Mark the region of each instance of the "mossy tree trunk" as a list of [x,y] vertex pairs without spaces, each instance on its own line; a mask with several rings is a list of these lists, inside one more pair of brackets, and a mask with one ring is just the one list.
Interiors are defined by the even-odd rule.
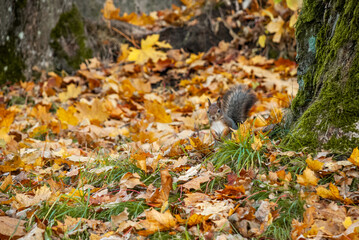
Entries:
[[52,51],[49,45],[50,31],[56,25],[59,18],[62,13],[69,10],[72,5],[72,0],[33,1],[23,0],[1,0],[0,17],[0,83],[11,82],[25,79],[30,77],[32,71],[32,67],[36,66],[41,69],[47,69],[51,63]]
[[283,141],[284,145],[297,149],[308,147],[312,149],[329,149],[341,152],[349,151],[353,148],[359,146],[359,41],[359,5],[357,0],[304,0],[303,7],[296,26],[298,73],[298,81],[300,89],[291,106],[294,117],[290,131]]
[[[120,35],[108,29],[108,25],[101,17],[101,9],[106,0],[1,0],[0,17],[0,84],[8,83],[35,78],[39,76],[34,69],[50,71],[57,70],[64,70],[70,73],[78,69],[81,62],[93,56],[106,59],[116,56],[119,50],[119,44],[123,41]],[[166,7],[170,7],[170,3],[179,3],[178,0],[163,1],[159,0],[137,0],[130,4],[125,1],[115,0],[122,10],[124,5],[130,10],[139,10],[143,11],[156,10]]]

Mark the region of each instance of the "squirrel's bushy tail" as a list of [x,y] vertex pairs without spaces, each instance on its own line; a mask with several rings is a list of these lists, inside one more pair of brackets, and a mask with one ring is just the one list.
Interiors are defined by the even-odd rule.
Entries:
[[247,119],[248,115],[248,113],[251,108],[257,100],[257,98],[253,91],[241,85],[236,85],[238,86],[233,87],[229,90],[226,93],[223,97],[223,101],[222,105],[223,111],[227,112],[227,116],[234,120],[236,124],[242,123]]

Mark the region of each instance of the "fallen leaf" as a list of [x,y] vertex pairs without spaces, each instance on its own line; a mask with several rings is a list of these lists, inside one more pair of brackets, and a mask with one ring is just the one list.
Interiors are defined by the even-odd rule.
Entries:
[[308,166],[311,170],[316,171],[322,170],[322,169],[324,165],[325,164],[317,160],[312,160],[311,158],[307,158],[306,161],[306,162]]
[[306,186],[313,185],[311,186],[316,186],[318,182],[319,179],[315,176],[315,172],[310,169],[308,167],[303,171],[303,175],[297,175],[297,182],[302,185]]
[[340,195],[339,191],[337,187],[331,183],[329,185],[329,190],[323,187],[324,186],[319,186],[316,190],[318,195],[323,198],[334,200],[344,200]]
[[353,148],[353,151],[351,155],[348,159],[348,161],[349,161],[354,164],[354,165],[359,166],[359,150],[357,146],[354,150]]
[[22,220],[6,216],[0,216],[0,236],[3,236],[2,239],[10,239],[10,237],[13,237],[18,238],[24,236],[26,233],[25,228],[25,224],[26,222]]
[[0,188],[1,191],[5,191],[9,185],[13,184],[12,177],[10,173],[4,180],[1,185]]
[[15,197],[16,202],[13,202],[13,206],[17,209],[26,207],[33,206],[40,203],[40,202],[48,200],[51,197],[52,193],[50,189],[50,188],[45,185],[35,191],[35,195],[34,196],[30,196],[25,194],[16,194]]
[[163,106],[156,101],[153,102],[149,101],[145,101],[145,107],[148,113],[152,114],[155,118],[156,121],[163,123],[171,123],[172,121],[171,116],[168,114],[166,112]]
[[140,181],[141,177],[136,173],[127,172],[127,173],[123,175],[120,181],[120,187],[123,188],[127,189],[128,188],[134,188],[136,186],[141,185],[139,186],[144,186],[144,184]]
[[145,220],[140,221],[140,224],[145,230],[138,231],[138,235],[139,234],[143,236],[147,236],[156,232],[160,231],[164,231],[173,229],[176,225],[177,221],[176,220],[172,215],[168,209],[165,213],[161,213],[155,210],[156,209],[152,209],[150,210],[145,212],[146,218]]
[[67,86],[67,91],[65,92],[59,93],[58,98],[59,96],[60,101],[63,102],[67,101],[69,99],[73,98],[77,98],[82,91],[81,88],[81,86],[76,87],[76,85],[75,84],[71,84]]
[[156,62],[161,59],[162,60],[166,59],[167,57],[165,53],[161,51],[156,49],[156,44],[158,47],[165,48],[172,48],[170,44],[168,44],[159,41],[159,37],[158,33],[153,35],[149,36],[145,39],[141,39],[141,49],[137,49],[132,47],[130,48],[130,52],[127,59],[129,61],[133,61],[137,64],[142,65],[146,63],[150,58],[154,62]]

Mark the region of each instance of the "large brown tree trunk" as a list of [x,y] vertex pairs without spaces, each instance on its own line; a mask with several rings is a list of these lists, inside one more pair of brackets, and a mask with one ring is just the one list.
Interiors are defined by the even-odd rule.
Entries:
[[296,32],[297,41],[298,81],[300,89],[291,107],[294,118],[291,124],[291,130],[284,140],[285,145],[297,149],[304,147],[315,149],[330,149],[342,152],[350,150],[355,147],[359,146],[359,40],[359,5],[357,0],[304,0],[304,5],[297,23]]

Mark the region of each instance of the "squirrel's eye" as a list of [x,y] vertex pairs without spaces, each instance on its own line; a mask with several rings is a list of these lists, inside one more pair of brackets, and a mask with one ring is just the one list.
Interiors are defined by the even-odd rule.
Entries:
[[221,111],[219,108],[217,112],[220,113]]
[[207,114],[209,114],[209,111],[207,111]]

